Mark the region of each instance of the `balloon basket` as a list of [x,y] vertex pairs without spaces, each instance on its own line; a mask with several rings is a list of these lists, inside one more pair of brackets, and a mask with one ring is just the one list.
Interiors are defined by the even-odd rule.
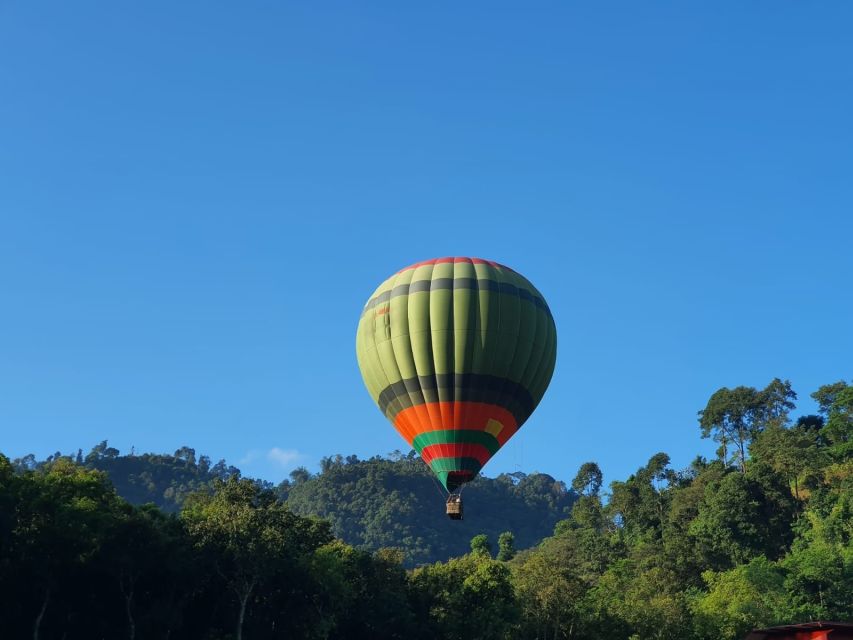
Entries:
[[463,520],[463,507],[461,495],[457,494],[451,494],[446,501],[446,513],[449,518],[453,520]]

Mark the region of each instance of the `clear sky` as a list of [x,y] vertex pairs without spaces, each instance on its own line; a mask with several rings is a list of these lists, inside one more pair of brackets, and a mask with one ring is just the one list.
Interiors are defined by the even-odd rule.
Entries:
[[479,256],[508,264],[528,277],[546,296],[559,333],[557,370],[545,399],[525,428],[487,465],[485,473],[540,470],[569,481],[582,461],[597,460],[609,481],[627,476],[658,450],[670,453],[677,468],[715,447],[701,440],[695,414],[719,386],[764,385],[776,376],[790,379],[800,396],[799,413],[814,410],[809,394],[821,384],[853,377],[853,41],[850,2],[384,2],[3,2],[0,6],[0,450],[11,456],[85,450],[106,437],[117,448],[170,452],[185,444],[276,482],[299,463],[315,470],[321,456],[337,453],[365,456],[408,448],[371,402],[361,382],[353,348],[360,309],[379,282],[408,263],[445,255]]

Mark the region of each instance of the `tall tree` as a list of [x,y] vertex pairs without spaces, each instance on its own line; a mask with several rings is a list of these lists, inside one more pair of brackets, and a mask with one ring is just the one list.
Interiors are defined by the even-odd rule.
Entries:
[[91,560],[101,546],[107,530],[107,525],[121,503],[104,474],[82,468],[63,457],[26,475],[20,485],[20,493],[16,517],[17,534],[13,539],[9,553],[16,561],[16,573],[32,591],[34,608],[32,615],[32,638],[38,640],[53,603],[67,602],[75,587],[74,575]]
[[598,496],[603,480],[603,475],[597,463],[591,461],[582,464],[572,482],[571,487],[576,493],[587,496]]
[[699,412],[699,421],[703,438],[710,437],[721,444],[721,452],[725,462],[728,462],[727,450],[729,445],[734,446],[734,458],[741,473],[745,473],[747,448],[755,436],[771,424],[786,424],[788,417],[788,412],[793,409],[796,396],[789,382],[776,378],[761,390],[752,387],[740,386],[733,389],[721,388],[711,396],[705,408]]
[[487,534],[478,534],[471,539],[470,547],[473,554],[478,555],[491,557],[492,549]]
[[194,495],[187,503],[182,516],[189,532],[200,548],[213,554],[216,570],[236,597],[238,605],[235,633],[237,640],[241,640],[249,600],[257,588],[273,575],[287,571],[288,565],[301,555],[331,541],[328,524],[294,515],[288,508],[277,501],[273,492],[261,490],[253,481],[233,477],[225,482],[219,482],[213,495],[201,493]]
[[514,557],[516,552],[515,549],[514,537],[512,532],[508,531],[501,533],[498,539],[498,545],[499,549],[497,557],[497,560],[502,561],[509,561]]
[[848,459],[853,456],[853,386],[849,386],[842,382],[822,387],[813,395],[819,402],[822,411],[826,416],[826,423],[821,431],[825,438],[831,445],[831,453],[839,460]]
[[753,459],[766,464],[792,484],[795,497],[799,500],[800,496],[799,479],[803,472],[815,464],[816,458],[822,454],[817,445],[817,432],[807,427],[799,424],[792,428],[786,428],[781,425],[773,424],[754,438],[749,450]]

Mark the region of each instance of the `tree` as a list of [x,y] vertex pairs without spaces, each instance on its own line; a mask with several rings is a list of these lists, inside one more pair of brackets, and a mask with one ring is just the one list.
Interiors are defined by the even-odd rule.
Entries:
[[668,468],[669,456],[664,453],[657,453],[651,457],[645,466],[640,468],[624,482],[614,481],[611,485],[611,499],[607,509],[612,518],[622,529],[631,541],[660,539],[669,497],[664,485],[674,479],[674,473]]
[[741,472],[745,473],[747,447],[754,437],[772,423],[783,424],[787,422],[788,412],[795,407],[792,401],[797,398],[789,382],[775,378],[762,391],[751,387],[740,386],[733,389],[721,388],[710,397],[705,409],[699,412],[699,421],[703,438],[711,437],[721,444],[722,459],[728,463],[728,445],[733,445],[735,449],[734,458]]
[[88,463],[103,457],[108,447],[108,440],[102,441],[91,449],[90,453],[86,455],[85,461]]
[[291,471],[289,475],[292,483],[296,485],[300,484],[307,481],[311,478],[311,474],[305,467],[301,466]]
[[514,537],[512,532],[508,531],[501,533],[498,539],[498,545],[499,549],[497,557],[497,560],[505,562],[510,560],[514,557],[516,552],[515,550]]
[[820,386],[811,396],[818,404],[819,413],[825,417],[829,415],[839,393],[848,387],[847,383],[842,380],[837,382]]
[[798,423],[794,428],[787,428],[778,424],[772,424],[765,430],[756,436],[750,446],[750,454],[754,460],[765,463],[776,472],[793,484],[795,497],[800,500],[799,479],[803,472],[815,464],[820,454],[817,444],[817,432],[806,426],[802,426]]
[[198,469],[201,474],[206,474],[209,472],[211,465],[211,461],[209,456],[205,455],[201,455],[198,460]]
[[817,396],[827,419],[825,425],[821,431],[831,446],[830,452],[838,459],[848,459],[853,457],[853,386],[848,386],[843,383],[837,383],[828,386],[833,390],[828,392],[827,387],[823,387],[813,395]]
[[603,480],[603,475],[597,463],[593,462],[587,462],[582,464],[571,484],[572,488],[576,493],[588,496],[598,496]]
[[811,511],[806,513],[802,534],[794,543],[791,551],[781,563],[787,571],[785,585],[790,597],[792,608],[800,618],[845,620],[853,618],[853,533],[853,492],[849,492],[825,515]]
[[603,575],[591,594],[594,608],[599,617],[611,617],[620,621],[632,638],[640,638],[652,640],[682,640],[688,637],[690,617],[685,596],[678,586],[677,577],[669,570],[660,566],[642,567],[643,563],[632,559],[625,559],[613,563]]
[[491,557],[492,549],[487,535],[483,534],[478,534],[472,538],[470,543],[471,551],[474,555],[478,555]]
[[[105,525],[104,540],[98,552],[99,571],[111,576],[123,602],[128,630],[128,637],[132,640],[137,636],[137,629],[141,629],[141,637],[150,637],[156,628],[162,627],[169,631],[174,599],[164,598],[164,594],[169,594],[181,580],[194,573],[191,555],[182,543],[183,531],[178,521],[162,512],[153,505],[147,505],[137,508],[125,504],[118,508],[114,516]],[[137,611],[140,598],[148,608],[148,620],[143,619],[141,626]],[[160,616],[152,615],[151,610],[160,604]]]
[[748,563],[722,573],[707,571],[701,574],[708,587],[708,592],[697,596],[692,605],[696,620],[696,627],[700,637],[709,640],[739,640],[752,628],[784,622],[789,614],[784,586],[784,572],[776,565],[763,557],[757,557]]
[[415,613],[421,621],[423,637],[437,637],[449,640],[467,640],[471,638],[508,639],[513,637],[518,619],[518,605],[508,566],[482,555],[472,554],[442,563],[424,566],[413,571],[411,578],[412,597],[415,604]]
[[[514,581],[521,609],[521,634],[517,637],[534,639],[543,638],[566,638],[585,637],[580,631],[587,617],[585,597],[591,585],[581,577],[583,562],[579,560],[572,544],[573,536],[544,542],[544,546],[524,555],[512,563]],[[599,637],[609,637],[604,633]]]
[[31,592],[31,599],[36,608],[31,612],[32,620],[31,632],[34,640],[38,640],[45,621],[50,615],[51,602],[60,607],[76,589],[74,574],[91,561],[101,545],[106,531],[106,523],[112,518],[121,503],[103,473],[84,469],[63,457],[25,476],[18,486],[19,491],[15,527],[17,533],[10,542],[8,550],[10,557],[15,559],[14,573]]
[[403,554],[398,550],[384,549],[372,554],[354,548],[339,541],[334,541],[317,549],[312,560],[312,573],[318,583],[320,593],[314,600],[319,620],[312,625],[322,634],[333,640],[353,638],[396,639],[418,635],[409,601],[409,586],[406,573],[401,565]]
[[689,525],[689,533],[696,539],[706,565],[716,569],[728,568],[747,562],[761,554],[775,559],[783,553],[791,539],[790,527],[793,520],[794,506],[790,491],[772,472],[767,474],[767,467],[758,467],[747,476],[730,471],[720,481],[707,484],[704,489],[704,494],[697,516]]
[[272,576],[283,571],[299,556],[331,541],[328,524],[296,516],[285,506],[277,502],[272,491],[263,491],[253,481],[231,477],[227,482],[219,482],[213,495],[198,493],[189,500],[181,516],[198,547],[212,554],[216,570],[237,598],[238,610],[235,631],[237,640],[241,640],[249,600],[256,589]]
[[195,449],[191,448],[187,446],[182,446],[181,448],[175,451],[174,456],[176,459],[185,461],[187,466],[194,466],[196,463],[196,454]]

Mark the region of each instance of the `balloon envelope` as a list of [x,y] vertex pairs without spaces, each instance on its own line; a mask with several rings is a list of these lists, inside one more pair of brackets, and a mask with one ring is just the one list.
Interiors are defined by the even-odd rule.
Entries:
[[511,438],[536,408],[550,381],[556,360],[556,327],[545,299],[528,280],[508,267],[487,260],[460,257],[435,259],[408,266],[384,281],[367,301],[359,323],[356,348],[359,366],[368,391],[385,416],[431,468],[448,491],[453,491],[474,478],[487,461]]

